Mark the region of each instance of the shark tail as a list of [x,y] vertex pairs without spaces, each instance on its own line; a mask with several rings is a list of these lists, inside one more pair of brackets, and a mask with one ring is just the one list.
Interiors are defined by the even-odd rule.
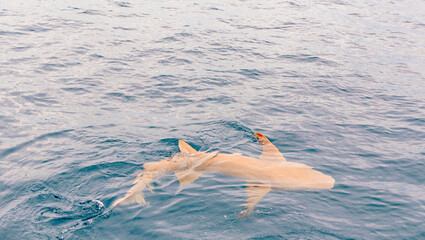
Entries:
[[129,204],[134,203],[145,204],[146,202],[144,198],[143,194],[140,190],[139,192],[135,192],[128,194],[124,197],[115,201],[112,205],[112,207],[116,206],[120,206]]

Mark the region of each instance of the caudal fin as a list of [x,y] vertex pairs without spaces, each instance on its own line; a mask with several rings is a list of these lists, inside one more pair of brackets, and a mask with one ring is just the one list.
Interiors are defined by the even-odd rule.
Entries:
[[120,206],[129,204],[133,203],[137,203],[141,204],[141,203],[145,204],[146,202],[143,195],[141,191],[139,192],[135,192],[128,194],[123,198],[119,199],[112,204],[112,207],[116,206]]

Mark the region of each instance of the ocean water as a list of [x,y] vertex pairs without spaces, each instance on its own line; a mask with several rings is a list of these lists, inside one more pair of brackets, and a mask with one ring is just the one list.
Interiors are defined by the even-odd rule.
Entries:
[[[353,0],[269,1],[115,1],[111,0],[77,1],[59,1],[17,0],[0,3],[0,239],[425,239],[425,2],[420,0],[382,1]],[[214,174],[205,174],[192,184],[182,187],[171,173],[155,185],[155,193],[144,192],[149,205],[130,205],[108,210],[113,201],[124,195],[146,162],[157,161],[176,153],[178,139],[184,140],[199,150],[259,156],[261,148],[253,132],[260,132],[268,136],[289,161],[304,163],[335,178],[335,188],[327,191],[272,191],[263,198],[249,218],[237,217],[246,198],[243,180]]]

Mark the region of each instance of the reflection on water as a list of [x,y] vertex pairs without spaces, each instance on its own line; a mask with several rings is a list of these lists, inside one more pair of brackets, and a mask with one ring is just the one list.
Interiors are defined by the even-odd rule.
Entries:
[[[262,2],[244,1],[193,2],[187,1],[124,2],[109,0],[84,2],[63,1],[49,2],[31,1],[4,1],[0,10],[0,215],[0,239],[86,238],[106,239],[141,238],[182,239],[317,238],[321,239],[360,238],[423,238],[421,223],[425,221],[423,188],[425,121],[425,58],[423,2],[416,0],[399,2],[333,1],[311,1],[307,2],[273,1]],[[110,211],[106,208],[129,189],[144,163],[160,161],[177,153],[179,138],[189,142],[195,149],[206,152],[239,153],[248,156],[258,156],[262,153],[253,132],[265,133],[289,161],[305,164],[335,179],[337,185],[332,190],[312,193],[307,191],[271,191],[256,205],[253,217],[237,218],[246,197],[244,180],[214,173],[205,173],[192,183],[181,186],[172,174],[166,174],[155,186],[155,193],[145,192],[149,205],[128,205]]]

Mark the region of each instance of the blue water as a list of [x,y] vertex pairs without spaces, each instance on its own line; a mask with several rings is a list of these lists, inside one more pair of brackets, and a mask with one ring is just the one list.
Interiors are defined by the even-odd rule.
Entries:
[[[420,0],[384,1],[343,0],[305,1],[135,1],[121,2],[110,0],[78,1],[17,1],[2,1],[0,11],[0,239],[332,239],[425,239],[425,2]],[[259,156],[262,148],[253,136],[254,131],[267,135],[289,161],[304,163],[335,178],[335,188],[327,191],[271,191],[257,206],[253,215],[247,218],[237,217],[246,199],[243,180],[208,173],[193,183],[182,188],[171,173],[155,185],[155,193],[146,192],[147,205],[133,205],[107,210],[112,202],[126,193],[145,162],[161,160],[178,152],[177,141],[181,138],[200,150]]]

